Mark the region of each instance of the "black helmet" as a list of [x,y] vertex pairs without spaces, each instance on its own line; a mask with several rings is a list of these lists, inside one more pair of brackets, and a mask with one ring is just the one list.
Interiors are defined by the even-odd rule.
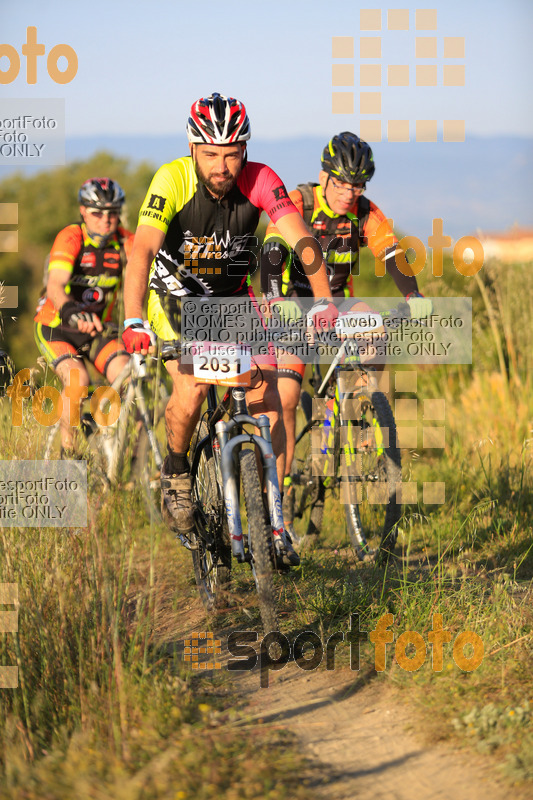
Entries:
[[321,161],[322,169],[333,177],[350,184],[365,183],[371,179],[375,170],[372,151],[369,145],[353,133],[347,131],[334,136],[324,148]]
[[125,200],[124,192],[119,184],[108,178],[93,178],[86,181],[81,187],[78,194],[78,201],[80,205],[91,208],[104,209],[113,209],[120,210]]

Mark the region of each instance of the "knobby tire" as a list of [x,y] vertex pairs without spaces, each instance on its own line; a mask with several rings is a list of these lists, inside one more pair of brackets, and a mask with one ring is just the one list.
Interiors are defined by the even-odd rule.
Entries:
[[278,630],[278,623],[273,582],[273,570],[271,557],[272,535],[269,524],[265,520],[262,489],[259,478],[255,452],[251,450],[242,450],[239,455],[241,477],[248,524],[248,538],[253,560],[252,565],[256,586],[261,618],[265,634],[269,632]]
[[[399,486],[401,479],[401,454],[398,446],[395,420],[387,398],[381,391],[367,392],[362,391],[354,397],[360,402],[360,418],[349,421],[355,432],[364,431],[365,427],[373,431],[379,430],[388,432],[388,444],[386,433],[381,454],[376,447],[368,450],[356,449],[357,468],[353,469],[348,479],[359,483],[362,489],[360,502],[352,504],[346,504],[345,509],[348,534],[359,558],[365,561],[371,555],[377,563],[385,564],[393,553],[398,534],[398,523],[401,516],[401,503],[398,496]],[[377,488],[374,499],[371,495],[377,483]],[[379,502],[375,501],[379,494]],[[374,544],[374,552],[370,549]]]
[[202,600],[207,611],[211,612],[222,606],[224,591],[228,589],[231,577],[231,549],[222,493],[218,483],[216,465],[210,441],[203,448],[197,461],[194,450],[208,434],[208,427],[204,421],[197,425],[193,439],[196,445],[190,456],[190,461],[192,468],[193,501],[195,505],[196,539],[197,549],[191,551],[195,578]]

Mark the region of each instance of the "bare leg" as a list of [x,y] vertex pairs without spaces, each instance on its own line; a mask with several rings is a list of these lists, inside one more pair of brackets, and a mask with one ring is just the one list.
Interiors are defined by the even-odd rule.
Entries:
[[128,356],[123,355],[114,357],[109,363],[105,376],[108,382],[112,384],[117,377],[127,364],[129,360]]
[[[85,366],[82,360],[77,358],[69,358],[60,362],[54,370],[60,379],[63,385],[63,389],[61,393],[61,397],[63,404],[63,410],[60,422],[61,442],[63,449],[68,450],[72,450],[75,444],[76,429],[71,425],[71,410],[70,406],[72,399],[67,396],[65,389],[70,386],[77,385],[84,387],[89,387],[89,375]],[[73,370],[78,371],[77,379],[72,380],[73,376]],[[80,397],[78,401],[80,403],[84,397]]]
[[278,388],[281,400],[282,409],[286,435],[286,454],[285,475],[290,474],[295,448],[296,411],[300,395],[300,383],[296,380],[285,376],[278,378]]
[[277,472],[280,491],[283,491],[283,481],[285,470],[285,457],[286,439],[280,399],[278,391],[277,370],[273,368],[262,366],[262,379],[258,380],[247,392],[247,404],[250,414],[254,416],[264,414],[269,418],[273,452],[276,458]]
[[189,448],[190,442],[195,426],[198,421],[202,404],[208,394],[208,385],[198,383],[192,373],[191,367],[185,366],[177,361],[169,361],[166,365],[173,382],[172,394],[167,405],[165,416],[168,445],[174,453],[186,453]]

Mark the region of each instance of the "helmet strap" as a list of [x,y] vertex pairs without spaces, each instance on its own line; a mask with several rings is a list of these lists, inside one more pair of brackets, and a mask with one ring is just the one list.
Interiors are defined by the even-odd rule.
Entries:
[[108,243],[114,236],[114,232],[103,235],[93,232],[89,228],[86,223],[82,223],[84,224],[87,235],[98,248],[105,247]]
[[326,195],[327,188],[331,178],[331,174],[327,173],[327,179],[322,191],[322,195],[325,203],[329,208],[329,204],[327,200]]

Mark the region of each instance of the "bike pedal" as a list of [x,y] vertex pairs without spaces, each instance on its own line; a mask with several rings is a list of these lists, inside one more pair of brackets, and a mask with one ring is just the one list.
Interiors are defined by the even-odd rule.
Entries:
[[281,562],[279,558],[274,558],[276,559],[272,559],[273,567],[277,572],[282,573],[289,573],[291,570],[291,566]]
[[180,533],[176,533],[175,538],[179,540],[182,546],[191,551],[199,549],[198,544],[191,542],[185,535]]
[[298,555],[291,546],[289,541],[287,546],[283,545],[276,547],[276,542],[273,551],[273,561],[275,568],[283,571],[300,565],[300,559]]

